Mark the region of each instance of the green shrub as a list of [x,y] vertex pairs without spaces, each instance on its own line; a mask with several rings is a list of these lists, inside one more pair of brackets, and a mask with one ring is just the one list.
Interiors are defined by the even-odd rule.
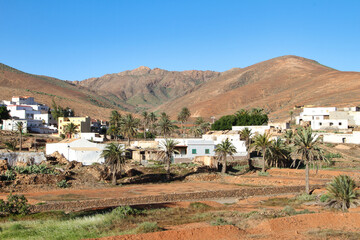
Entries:
[[330,195],[325,194],[321,195],[320,200],[320,202],[327,202],[329,200],[329,196]]
[[210,208],[210,206],[206,204],[199,202],[193,202],[191,203],[190,203],[189,207],[195,209],[203,209]]
[[58,174],[53,170],[55,169],[49,168],[45,164],[41,164],[42,165],[19,166],[16,166],[12,168],[15,171],[20,174],[50,174],[54,175]]
[[22,195],[13,195],[10,193],[7,198],[9,200],[5,201],[1,199],[0,200],[0,215],[6,216],[9,215],[25,215],[25,214],[29,213],[29,206],[27,203],[27,199]]
[[334,154],[336,153],[332,153],[330,152],[325,154],[325,158],[329,159],[329,160],[333,158],[342,158],[342,155],[338,153]]
[[11,181],[15,180],[16,176],[16,174],[11,170],[6,170],[4,177],[7,179],[5,180]]
[[269,176],[269,173],[267,172],[258,172],[258,176]]
[[232,225],[232,223],[230,223],[224,219],[222,218],[216,218],[216,220],[212,222],[211,221],[211,225],[215,226],[228,225]]
[[163,229],[158,226],[157,223],[158,222],[144,222],[140,224],[139,224],[135,231],[137,233],[147,233],[151,232],[162,231]]
[[286,207],[285,205],[285,207],[282,211],[287,214],[289,215],[293,215],[296,214],[296,210],[292,207],[287,205]]
[[12,225],[9,227],[10,232],[11,231],[16,231],[26,229],[22,224],[16,223]]
[[303,194],[302,194],[298,196],[297,195],[296,200],[297,200],[305,202],[308,201],[313,201],[317,198],[316,197],[315,195]]
[[133,208],[129,206],[121,206],[116,208],[112,211],[112,215],[113,214],[121,218],[126,218],[131,215],[136,215],[141,213],[141,211]]
[[57,185],[59,188],[68,188],[69,186],[66,180],[62,180],[58,182]]

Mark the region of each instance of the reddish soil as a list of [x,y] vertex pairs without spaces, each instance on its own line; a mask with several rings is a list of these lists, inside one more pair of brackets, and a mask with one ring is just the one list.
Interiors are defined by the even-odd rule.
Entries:
[[233,240],[237,240],[242,238],[244,232],[236,227],[228,225],[224,226],[214,226],[200,227],[187,229],[187,228],[179,230],[173,230],[151,233],[140,234],[134,235],[126,235],[100,238],[98,239],[107,240],[155,240],[159,239],[160,240],[164,239],[179,240],[185,239],[188,240],[207,240],[212,239]]

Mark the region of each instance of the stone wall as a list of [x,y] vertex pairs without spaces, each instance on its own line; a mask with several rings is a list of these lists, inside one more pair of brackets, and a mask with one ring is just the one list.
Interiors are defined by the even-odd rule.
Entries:
[[[155,195],[126,198],[90,200],[63,202],[57,202],[40,205],[31,205],[31,212],[40,212],[57,210],[61,210],[66,212],[104,208],[130,205],[134,206],[137,205],[156,204],[181,201],[194,201],[214,199],[229,198],[237,197],[238,198],[244,198],[252,196],[271,195],[290,193],[298,193],[304,191],[304,186],[288,186],[284,187],[269,187],[247,188],[232,190],[224,190],[214,191],[171,194]],[[312,185],[313,188],[324,187],[321,185]]]
[[7,159],[10,166],[12,166],[16,165],[16,162],[32,162],[36,164],[38,164],[46,160],[45,154],[42,152],[0,152],[0,159]]

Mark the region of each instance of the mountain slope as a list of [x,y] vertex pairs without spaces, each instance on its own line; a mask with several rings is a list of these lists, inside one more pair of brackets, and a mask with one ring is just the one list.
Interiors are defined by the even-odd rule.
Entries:
[[220,75],[220,73],[209,71],[184,71],[180,72],[163,70],[158,68],[152,69],[143,66],[136,69],[113,74],[108,74],[98,78],[92,78],[84,80],[80,82],[76,82],[77,85],[85,87],[94,91],[98,94],[110,99],[115,99],[120,102],[126,107],[135,111],[152,108],[167,102],[183,95],[190,91],[193,91],[197,86],[210,80],[211,79]]
[[53,99],[60,105],[64,107],[67,106],[71,107],[77,115],[87,115],[96,118],[104,119],[110,115],[111,109],[120,109],[121,106],[82,87],[77,86],[66,81],[64,81],[54,78],[44,76],[29,74],[0,63],[0,89],[1,95],[0,100],[10,100],[12,96],[33,96],[37,102],[44,103],[51,107],[52,99]]
[[219,117],[226,114],[231,114],[242,108],[262,107],[268,111],[273,120],[281,119],[282,120],[289,117],[289,111],[296,105],[302,105],[309,104],[325,106],[335,105],[333,106],[358,105],[360,101],[357,96],[360,92],[360,73],[356,72],[342,72],[322,65],[312,60],[295,56],[283,56],[266,61],[241,69],[234,69],[224,72],[219,76],[203,84],[196,90],[159,107],[154,110],[161,111],[169,110],[170,115],[175,116],[180,110],[184,106],[188,107],[192,113],[192,117],[202,116],[203,117],[208,117],[212,116]]

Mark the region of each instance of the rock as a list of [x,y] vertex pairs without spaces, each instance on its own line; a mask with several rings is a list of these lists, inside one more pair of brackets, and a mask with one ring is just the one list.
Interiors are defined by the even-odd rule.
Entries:
[[17,161],[16,164],[16,166],[20,167],[24,167],[28,166],[28,163],[27,162],[23,162]]
[[86,169],[86,172],[91,175],[98,181],[105,180],[107,179],[109,175],[108,172],[108,168],[106,166],[102,165],[91,165],[93,166],[88,166],[90,167]]
[[55,152],[49,156],[53,157],[51,158],[55,158],[56,159],[52,159],[50,160],[54,160],[58,163],[57,164],[65,165],[69,163],[69,162],[63,155],[56,151],[57,152]]
[[69,169],[79,169],[83,166],[81,162],[74,161],[70,161],[69,163],[68,161],[66,168]]
[[125,173],[128,177],[129,177],[137,176],[142,174],[144,173],[134,168],[129,168],[131,169],[126,170]]
[[2,173],[6,172],[7,169],[8,171],[8,163],[7,159],[0,159],[0,173]]

